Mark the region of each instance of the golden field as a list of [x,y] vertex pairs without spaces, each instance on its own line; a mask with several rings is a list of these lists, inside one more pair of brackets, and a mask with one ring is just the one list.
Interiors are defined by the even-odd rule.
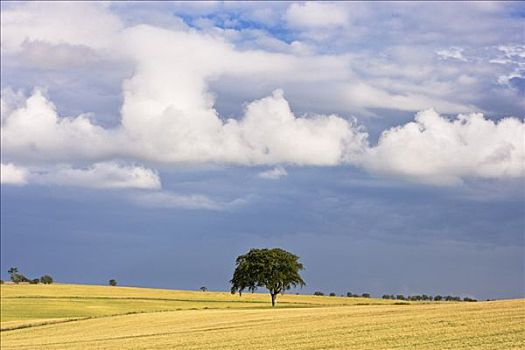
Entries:
[[1,349],[407,349],[523,349],[525,345],[525,299],[470,303],[432,302],[428,303],[418,302],[406,303],[377,299],[284,295],[279,297],[277,309],[270,308],[269,295],[256,293],[240,296],[222,292],[175,291],[139,288],[74,285],[1,285]]

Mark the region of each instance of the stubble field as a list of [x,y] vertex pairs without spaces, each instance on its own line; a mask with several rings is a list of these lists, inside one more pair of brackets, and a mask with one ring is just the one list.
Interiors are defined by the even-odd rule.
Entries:
[[1,290],[1,349],[408,349],[523,349],[525,345],[525,299],[470,303],[462,302],[425,303],[421,302],[402,303],[379,299],[285,295],[279,297],[276,310],[269,307],[269,294],[245,294],[241,297],[222,292],[175,291],[140,288],[70,285],[2,285]]

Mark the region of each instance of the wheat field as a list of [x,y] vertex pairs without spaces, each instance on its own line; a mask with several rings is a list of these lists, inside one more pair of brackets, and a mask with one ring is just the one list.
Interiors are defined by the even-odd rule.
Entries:
[[140,288],[70,285],[2,285],[1,290],[1,349],[8,349],[420,349],[523,349],[525,345],[525,299],[470,303],[402,302],[378,299],[292,295],[280,296],[276,310],[269,307],[269,296],[265,294],[245,294],[241,297],[222,292],[175,291]]

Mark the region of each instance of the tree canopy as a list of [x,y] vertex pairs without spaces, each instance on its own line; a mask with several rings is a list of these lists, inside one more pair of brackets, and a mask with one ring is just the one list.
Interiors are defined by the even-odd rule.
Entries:
[[238,292],[241,296],[244,289],[253,292],[259,287],[264,287],[268,289],[270,293],[272,301],[272,306],[275,306],[276,299],[276,295],[297,286],[303,287],[305,283],[299,273],[300,271],[304,269],[303,264],[298,261],[299,257],[291,253],[279,248],[271,249],[251,249],[247,254],[237,257],[236,262],[236,268],[231,281],[231,294]]

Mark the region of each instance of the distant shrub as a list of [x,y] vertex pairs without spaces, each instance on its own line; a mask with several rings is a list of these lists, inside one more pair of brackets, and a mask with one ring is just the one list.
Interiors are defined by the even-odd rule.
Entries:
[[368,293],[363,293],[361,296],[364,298],[370,298],[370,294]]
[[346,296],[348,297],[352,297],[354,295],[350,292],[347,292]]
[[201,288],[200,286],[200,290],[203,292],[206,292],[208,290],[206,286],[202,286]]
[[477,300],[472,298],[466,297],[465,298],[464,296],[463,301],[468,302],[476,302]]
[[30,281],[30,284],[37,284],[41,281],[37,278],[33,279]]
[[331,292],[329,295],[329,296],[334,297],[336,296],[336,293],[335,292]]
[[30,280],[26,277],[23,275],[18,273],[18,269],[15,267],[13,267],[9,269],[8,272],[10,274],[10,278],[12,282],[17,283],[17,284],[23,282],[30,282]]
[[315,291],[313,294],[313,295],[318,296],[324,296],[324,293],[320,291]]
[[434,301],[440,301],[444,298],[440,295],[437,295],[434,297]]
[[47,275],[44,275],[40,277],[40,282],[43,284],[52,284],[53,282],[53,278],[51,276]]
[[396,298],[398,300],[405,300],[407,299],[403,296],[405,295],[397,295]]
[[117,286],[117,281],[114,279],[110,279],[109,281],[109,285],[112,286]]

